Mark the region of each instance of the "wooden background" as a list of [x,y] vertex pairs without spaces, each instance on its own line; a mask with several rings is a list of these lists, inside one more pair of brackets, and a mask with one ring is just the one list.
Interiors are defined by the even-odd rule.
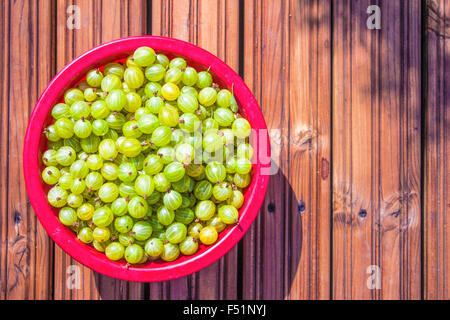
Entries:
[[[77,0],[5,0],[0,3],[0,90],[0,299],[398,299],[450,299],[449,165],[447,161],[450,145],[450,38],[450,3],[445,0],[290,0],[163,0],[99,1]],[[164,283],[141,284],[115,280],[98,274],[80,265],[54,245],[39,223],[27,199],[22,170],[23,141],[28,119],[37,98],[57,71],[80,54],[98,44],[121,37],[143,34],[162,35],[186,40],[205,48],[225,61],[241,75],[261,105],[271,136],[278,173],[272,177],[265,201],[254,224],[241,242],[217,263],[191,276]],[[381,30],[369,30],[366,26],[368,5],[381,7]],[[67,8],[73,4],[80,8],[81,29],[69,30]],[[70,289],[66,286],[72,265],[80,266],[81,289]]]

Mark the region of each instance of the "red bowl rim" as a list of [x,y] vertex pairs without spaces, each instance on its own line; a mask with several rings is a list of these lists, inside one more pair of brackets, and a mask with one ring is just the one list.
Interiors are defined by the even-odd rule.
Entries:
[[265,152],[265,157],[270,159],[270,146],[266,123],[256,100],[239,75],[221,60],[207,51],[190,43],[178,39],[155,36],[137,36],[118,39],[98,46],[86,52],[65,66],[51,81],[38,100],[30,118],[25,136],[23,156],[23,166],[26,187],[32,207],[41,223],[52,239],[70,256],[84,265],[104,275],[124,280],[142,282],[164,281],[179,278],[198,271],[206,267],[216,261],[229,251],[242,237],[254,221],[263,202],[269,180],[269,174],[262,174],[262,170],[270,169],[270,160],[263,163],[258,158],[257,162],[253,167],[254,173],[252,182],[246,193],[246,200],[243,207],[239,210],[241,218],[239,225],[233,227],[213,245],[209,247],[203,252],[197,254],[179,263],[177,261],[148,268],[144,266],[132,266],[126,269],[123,263],[113,262],[94,254],[88,254],[88,246],[80,242],[72,235],[70,230],[58,221],[46,199],[46,195],[43,188],[39,168],[39,144],[43,126],[53,105],[68,84],[74,82],[74,77],[78,77],[81,71],[93,66],[100,60],[135,50],[137,47],[146,45],[152,47],[157,51],[164,51],[189,58],[205,66],[210,66],[211,72],[215,74],[230,87],[233,86],[235,96],[239,103],[246,111],[248,119],[254,129],[266,129],[258,132],[258,142],[264,141],[269,148]]

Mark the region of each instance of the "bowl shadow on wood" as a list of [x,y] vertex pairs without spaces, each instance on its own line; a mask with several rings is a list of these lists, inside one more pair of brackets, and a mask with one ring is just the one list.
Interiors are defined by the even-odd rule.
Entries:
[[[288,174],[278,168],[277,174],[271,176],[266,196],[259,213],[252,226],[239,244],[241,246],[240,255],[242,270],[237,270],[238,274],[242,274],[242,285],[241,290],[243,299],[285,299],[290,298],[290,293],[294,280],[306,281],[308,279],[301,279],[297,273],[298,266],[302,255],[303,227],[302,218],[308,212],[307,203],[296,194],[291,185]],[[272,162],[272,169],[278,166]]]

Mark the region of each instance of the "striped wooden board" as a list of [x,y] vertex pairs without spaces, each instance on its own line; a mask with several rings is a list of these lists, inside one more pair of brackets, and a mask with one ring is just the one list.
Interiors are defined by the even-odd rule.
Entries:
[[429,1],[425,32],[426,38],[426,49],[427,55],[425,60],[427,68],[425,94],[426,98],[424,126],[426,139],[424,173],[424,247],[424,297],[428,299],[450,299],[450,259],[449,255],[450,245],[449,215],[450,183],[450,166],[447,159],[450,152],[450,71],[448,67],[450,60],[450,30],[449,26],[450,8],[448,1],[441,0],[439,1]]
[[[419,299],[421,295],[421,204],[420,174],[421,166],[421,129],[421,60],[420,51],[421,12],[420,1],[399,2],[395,1],[379,3],[381,10],[382,30],[368,30],[366,26],[367,16],[366,10],[374,1],[343,2],[334,1],[333,66],[333,276],[333,297],[339,299]],[[369,276],[380,276],[379,281]]]
[[331,101],[331,50],[331,8],[330,3],[322,1],[285,2],[261,1],[246,1],[244,9],[244,79],[250,87],[261,106],[272,138],[273,160],[276,173],[271,179],[265,202],[255,223],[244,240],[243,263],[244,272],[243,287],[243,297],[247,299],[278,299],[282,298],[299,299],[326,299],[330,297],[330,216],[331,200],[330,193],[331,119],[330,115]]
[[[448,207],[450,172],[446,159],[449,151],[448,77],[450,5],[444,0],[410,1],[270,0],[41,0],[5,0],[0,5],[1,92],[0,170],[0,299],[422,299],[450,299]],[[218,262],[190,276],[162,283],[143,284],[116,280],[96,273],[73,260],[50,240],[36,218],[27,198],[22,171],[23,141],[28,119],[39,95],[56,72],[73,59],[94,46],[117,38],[142,34],[162,35],[189,41],[217,55],[241,75],[259,102],[270,131],[273,159],[273,173],[265,201],[255,222],[242,241]],[[367,28],[376,12],[380,8],[381,30]],[[80,15],[79,29],[70,28],[72,14]],[[80,275],[80,283],[72,282],[74,275]]]

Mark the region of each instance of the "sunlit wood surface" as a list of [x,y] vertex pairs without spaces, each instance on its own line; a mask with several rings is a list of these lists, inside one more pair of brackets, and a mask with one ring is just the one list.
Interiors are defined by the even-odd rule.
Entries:
[[[0,3],[0,73],[1,79],[0,104],[0,299],[423,299],[450,299],[449,165],[447,159],[450,153],[450,70],[450,2],[443,0],[374,1],[308,0],[129,0],[45,0],[39,1],[7,0]],[[22,170],[23,141],[29,116],[40,94],[54,75],[73,59],[98,44],[122,37],[144,34],[161,35],[186,40],[214,53],[240,74],[258,100],[270,130],[275,174],[271,178],[265,201],[255,222],[242,241],[219,261],[195,274],[169,282],[146,284],[115,280],[92,271],[72,259],[51,241],[37,219],[27,197]],[[381,9],[381,30],[369,29],[366,24],[372,13],[366,12],[371,4]],[[67,26],[73,4],[80,10],[80,28],[71,30]],[[77,289],[66,286],[72,265],[80,271],[80,284]]]

